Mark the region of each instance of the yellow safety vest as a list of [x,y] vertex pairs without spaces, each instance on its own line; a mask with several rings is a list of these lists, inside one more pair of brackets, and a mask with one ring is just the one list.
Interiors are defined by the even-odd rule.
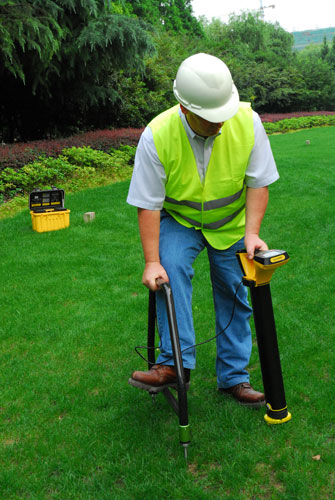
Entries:
[[201,230],[206,239],[216,249],[226,249],[238,241],[243,237],[245,228],[245,201],[246,195],[245,174],[250,154],[254,144],[254,133],[252,111],[249,103],[240,103],[240,107],[235,116],[224,123],[220,134],[215,139],[204,182],[200,180],[193,151],[178,112],[179,104],[159,115],[150,122],[149,126],[152,130],[154,141],[158,156],[166,171],[166,195],[163,207],[182,225]]

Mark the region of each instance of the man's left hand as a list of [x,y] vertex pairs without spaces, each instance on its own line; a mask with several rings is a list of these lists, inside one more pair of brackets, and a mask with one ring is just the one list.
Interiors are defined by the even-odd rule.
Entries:
[[248,256],[249,259],[253,259],[255,252],[255,250],[267,250],[268,248],[267,244],[262,240],[259,238],[258,234],[249,234],[244,236],[244,242],[245,246]]

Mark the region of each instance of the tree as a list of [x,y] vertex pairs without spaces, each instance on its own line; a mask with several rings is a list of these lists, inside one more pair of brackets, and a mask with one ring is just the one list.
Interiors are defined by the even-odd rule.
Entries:
[[330,66],[331,70],[335,70],[335,37],[334,35],[331,47],[327,56],[327,61]]
[[319,48],[311,46],[303,50],[298,54],[296,67],[302,76],[308,89],[313,92],[313,99],[308,104],[308,109],[323,110],[330,110],[335,109],[335,72],[331,68],[327,60],[321,59]]
[[254,14],[249,12],[245,12],[238,16],[231,16],[229,23],[226,28],[225,33],[225,38],[228,38],[229,44],[229,50],[233,56],[244,60],[260,62],[268,61],[273,65],[286,65],[291,60],[292,56],[293,36],[288,33],[277,23],[273,24],[264,22],[258,13]]
[[54,56],[59,50],[61,41],[64,36],[61,27],[57,21],[60,9],[54,1],[48,2],[44,5],[40,2],[31,3],[27,2],[16,3],[10,0],[0,2],[0,49],[1,73],[8,72],[12,74],[15,78],[20,78],[25,84],[26,80],[25,67],[26,61],[29,57],[33,59],[32,64],[38,63],[40,70],[34,76],[34,88],[36,88],[40,71],[48,66]]
[[114,72],[111,76],[110,84],[118,91],[119,99],[113,104],[113,115],[111,119],[115,127],[144,127],[154,116],[177,103],[173,93],[173,83],[179,66],[186,57],[201,50],[197,44],[198,39],[182,34],[176,34],[161,28],[156,30],[153,34],[153,41],[156,49],[154,53],[144,59],[145,69],[143,75],[136,71]]
[[320,53],[322,59],[325,60],[327,57],[329,53],[329,48],[326,36],[324,36],[323,43]]
[[128,0],[128,2],[131,6],[133,11],[138,17],[147,21],[156,26],[162,26],[167,30],[179,35],[182,34],[187,34],[192,37],[197,36],[203,37],[203,31],[201,25],[193,15],[192,12],[191,0]]
[[223,23],[217,19],[213,19],[211,23],[202,20],[206,39],[203,44],[204,50],[223,59],[230,69],[235,83],[243,100],[251,101],[255,110],[262,112],[286,112],[298,110],[335,109],[335,40],[331,49],[321,58],[319,47],[310,47],[298,53],[293,50],[293,36],[281,28],[278,23],[273,24],[264,22],[259,15],[248,12],[238,16],[232,16],[228,24]]
[[108,120],[108,110],[118,97],[116,90],[105,84],[111,70],[136,68],[139,72],[143,66],[143,56],[153,50],[152,42],[146,30],[147,26],[140,20],[124,11],[123,1],[87,0],[24,0],[18,2],[8,0],[0,2],[0,80],[5,90],[0,97],[0,103],[3,119],[3,134],[6,139],[13,139],[15,135],[22,139],[38,138],[48,133],[65,133],[75,128],[88,126],[87,117],[94,116],[96,110],[104,111]]

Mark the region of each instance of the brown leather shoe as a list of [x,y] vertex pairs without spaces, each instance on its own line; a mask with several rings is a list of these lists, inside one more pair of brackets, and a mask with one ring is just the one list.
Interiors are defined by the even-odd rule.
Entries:
[[219,391],[230,395],[238,401],[242,405],[256,408],[261,407],[266,405],[265,396],[263,393],[254,390],[251,385],[247,381],[242,383],[238,384],[227,389],[219,388]]
[[[177,388],[177,377],[176,372],[174,366],[164,365],[153,365],[149,371],[134,371],[131,377],[128,381],[130,385],[147,390],[151,392],[156,392],[162,390],[166,388],[171,387]],[[186,382],[189,386],[190,370],[184,369]],[[157,388],[157,391],[154,389]]]

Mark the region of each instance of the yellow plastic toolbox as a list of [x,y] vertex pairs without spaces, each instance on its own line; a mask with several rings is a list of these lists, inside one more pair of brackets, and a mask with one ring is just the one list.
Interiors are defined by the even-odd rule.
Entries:
[[32,223],[32,229],[38,232],[52,231],[66,228],[70,225],[69,219],[70,209],[65,210],[65,209],[61,211],[56,210],[46,211],[42,213],[38,213],[31,211]]
[[66,228],[70,225],[70,210],[65,208],[64,207],[64,191],[56,188],[51,188],[53,189],[44,191],[36,189],[30,193],[29,202],[31,218],[32,218],[32,230],[39,232],[53,231]]

